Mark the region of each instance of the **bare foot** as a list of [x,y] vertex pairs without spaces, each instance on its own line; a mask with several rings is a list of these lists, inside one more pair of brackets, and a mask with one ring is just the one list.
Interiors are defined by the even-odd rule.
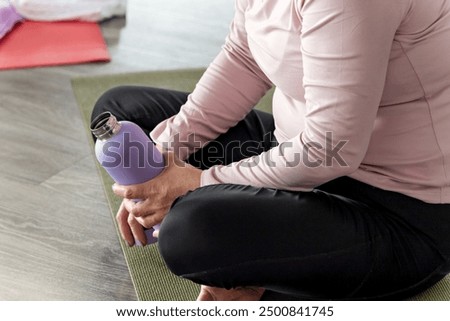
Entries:
[[258,301],[261,297],[264,292],[264,288],[250,287],[244,287],[228,290],[226,289],[207,286],[202,285],[200,293],[196,301]]

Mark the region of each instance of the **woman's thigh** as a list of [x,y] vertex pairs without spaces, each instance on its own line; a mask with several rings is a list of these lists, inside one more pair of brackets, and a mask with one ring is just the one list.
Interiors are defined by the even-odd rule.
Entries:
[[95,105],[91,117],[92,120],[102,113],[108,111],[112,113],[119,121],[124,120],[132,121],[141,127],[147,134],[161,122],[166,119],[178,113],[181,107],[187,101],[188,93],[172,90],[141,86],[119,86],[106,91],[98,100]]
[[[110,89],[101,96],[94,107],[91,118],[93,119],[103,112],[109,111],[119,120],[127,120],[136,123],[148,134],[161,122],[177,114],[187,100],[189,93],[165,89],[140,86],[122,86]],[[191,155],[186,161],[199,168],[205,169],[218,164],[227,164],[248,157],[256,155],[271,148],[276,142],[273,136],[274,122],[271,114],[256,110],[251,110],[246,117],[225,133],[217,137],[203,148]]]
[[251,110],[243,120],[239,122],[225,133],[214,139],[201,149],[191,155],[186,161],[197,168],[207,169],[215,165],[226,165],[249,157],[258,155],[268,150],[277,144],[276,140],[273,135],[275,127],[273,117],[271,114],[257,110]]
[[311,192],[292,192],[246,186],[223,184],[203,187],[192,192],[176,202],[163,223],[160,234],[159,244],[160,250],[169,268],[176,274],[202,284],[227,288],[243,286],[260,286],[273,291],[310,299],[357,299],[402,298],[420,292],[442,277],[445,261],[436,249],[419,234],[392,218],[390,214],[355,200],[318,190]]

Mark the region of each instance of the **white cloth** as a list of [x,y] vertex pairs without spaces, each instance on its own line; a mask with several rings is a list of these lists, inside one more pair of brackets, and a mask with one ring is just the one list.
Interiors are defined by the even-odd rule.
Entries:
[[30,20],[45,21],[73,20],[98,21],[109,18],[113,16],[125,14],[127,0],[10,0],[11,3],[21,15]]

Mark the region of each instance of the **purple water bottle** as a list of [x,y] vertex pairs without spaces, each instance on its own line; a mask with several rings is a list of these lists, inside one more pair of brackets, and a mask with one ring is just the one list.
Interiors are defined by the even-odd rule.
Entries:
[[[104,112],[96,117],[91,124],[91,131],[97,139],[95,146],[95,153],[98,160],[103,167],[113,179],[117,183],[121,185],[130,185],[143,183],[154,178],[161,173],[164,168],[164,160],[163,156],[148,137],[138,125],[129,121],[117,121],[116,117],[109,112]],[[152,235],[153,229],[146,229],[147,244],[156,242],[156,240]],[[141,245],[139,241],[135,239],[136,245]],[[158,225],[153,228],[158,231]]]

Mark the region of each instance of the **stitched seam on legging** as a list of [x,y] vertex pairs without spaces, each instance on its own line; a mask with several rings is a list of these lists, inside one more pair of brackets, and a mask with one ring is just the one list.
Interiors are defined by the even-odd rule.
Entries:
[[442,251],[440,246],[436,243],[428,233],[418,228],[402,217],[395,212],[388,208],[383,209],[389,213],[390,213],[389,218],[394,221],[394,223],[402,227],[403,228],[407,228],[410,232],[410,234],[412,230],[416,235],[420,237],[421,240],[426,242],[428,246],[438,252],[442,259],[447,260],[450,258],[447,254]]
[[[376,260],[380,258],[377,257],[373,257],[372,259],[371,266],[370,270],[366,273],[365,277],[360,281],[358,286],[354,287],[356,288],[344,297],[351,297],[360,290],[361,290],[369,278],[371,274],[373,271],[374,265],[376,264]],[[378,252],[375,252],[375,251],[372,245],[376,243],[376,239],[379,239],[380,237],[381,236],[376,236],[370,243],[370,252],[373,256],[374,253],[376,253],[378,257]]]
[[442,270],[442,268],[448,264],[448,261],[447,261],[440,265],[434,270],[426,277],[417,282],[412,285],[405,288],[397,291],[393,291],[386,294],[370,297],[365,298],[365,299],[370,300],[374,300],[381,299],[384,297],[394,296],[402,293],[403,292],[407,291],[424,283],[431,278],[435,276],[435,274],[441,270]]
[[[231,267],[237,267],[249,265],[258,262],[277,261],[281,261],[295,260],[299,260],[327,255],[332,253],[334,254],[346,251],[360,246],[367,245],[367,243],[362,243],[357,245],[331,252],[317,254],[301,257],[263,259],[257,260],[248,261],[244,263],[241,263],[213,269],[205,270],[198,272],[186,274],[181,275],[181,277],[186,278],[201,276],[202,274],[213,273],[221,271]],[[414,284],[400,290],[394,291],[381,295],[377,295],[368,297],[352,298],[351,295],[357,292],[364,284],[367,280],[372,270],[368,271],[367,275],[362,279],[360,283],[356,288],[348,294],[343,297],[344,298],[354,299],[375,300],[397,295],[421,285],[431,278],[445,266],[449,264],[447,259],[447,261],[440,265],[427,276]],[[372,245],[375,241],[375,239],[370,242]]]
[[266,263],[278,262],[282,263],[287,262],[291,260],[302,260],[310,258],[324,256],[332,254],[336,254],[347,251],[351,249],[371,244],[375,241],[375,239],[381,237],[377,235],[377,237],[369,242],[366,242],[351,246],[343,249],[339,249],[334,251],[320,253],[306,256],[298,257],[273,258],[259,259],[248,261],[241,263],[233,264],[216,268],[185,274],[179,275],[184,278],[188,278],[197,276],[209,273],[213,273],[230,268],[237,268],[256,263],[260,263],[268,262]]

